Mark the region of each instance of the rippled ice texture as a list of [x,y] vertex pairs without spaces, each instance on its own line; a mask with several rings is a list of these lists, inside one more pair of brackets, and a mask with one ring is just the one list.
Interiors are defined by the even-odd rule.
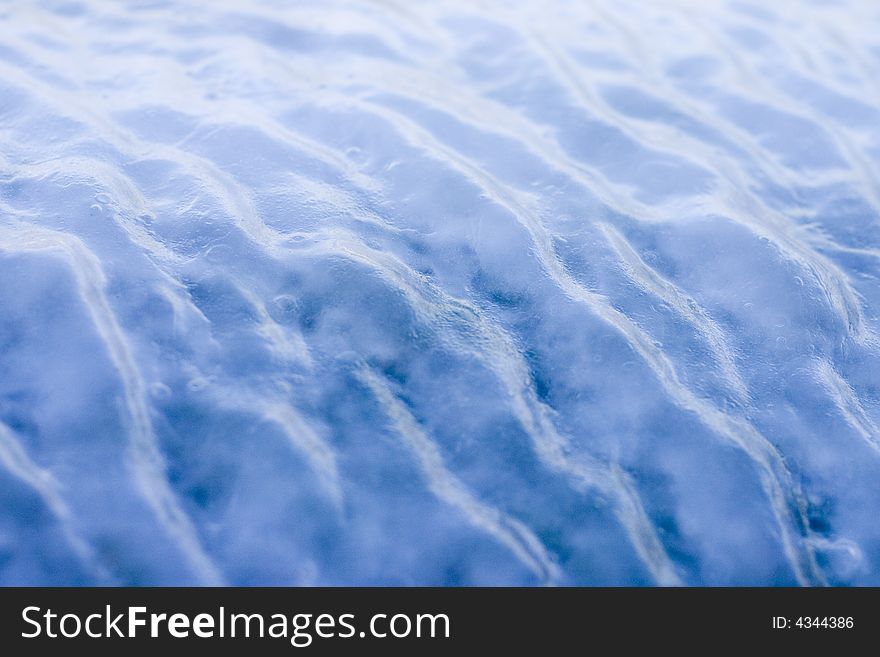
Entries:
[[4,1],[0,11],[0,584],[880,584],[880,222],[880,5],[875,2],[302,2]]

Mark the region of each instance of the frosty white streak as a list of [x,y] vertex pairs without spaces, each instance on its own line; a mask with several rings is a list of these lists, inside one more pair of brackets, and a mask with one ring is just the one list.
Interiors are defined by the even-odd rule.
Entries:
[[521,522],[502,513],[497,509],[476,499],[460,480],[445,467],[442,455],[436,445],[423,431],[416,420],[374,372],[362,367],[357,373],[358,378],[369,388],[391,421],[396,431],[417,462],[430,489],[439,499],[461,511],[474,526],[492,536],[512,551],[521,562],[531,570],[546,584],[553,584],[561,578],[561,572],[537,537]]
[[156,445],[149,413],[146,403],[146,392],[123,331],[117,323],[113,311],[104,294],[105,278],[99,262],[83,243],[75,237],[24,224],[0,225],[0,243],[4,250],[20,251],[58,251],[69,263],[79,288],[79,292],[121,378],[129,424],[129,444],[133,471],[144,495],[152,507],[165,530],[172,535],[202,581],[207,584],[218,584],[223,580],[201,546],[195,529],[179,505],[165,477],[166,466]]

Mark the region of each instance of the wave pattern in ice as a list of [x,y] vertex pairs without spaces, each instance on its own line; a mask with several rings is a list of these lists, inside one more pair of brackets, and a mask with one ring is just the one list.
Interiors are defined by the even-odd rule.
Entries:
[[880,584],[880,285],[880,6],[872,2],[354,2],[44,1],[0,4],[0,584]]

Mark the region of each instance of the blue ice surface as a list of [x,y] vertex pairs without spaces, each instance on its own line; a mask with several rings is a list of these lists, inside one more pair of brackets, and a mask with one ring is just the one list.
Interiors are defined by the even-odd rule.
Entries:
[[585,585],[880,585],[880,4],[873,2],[443,2],[53,1],[0,3],[0,584]]

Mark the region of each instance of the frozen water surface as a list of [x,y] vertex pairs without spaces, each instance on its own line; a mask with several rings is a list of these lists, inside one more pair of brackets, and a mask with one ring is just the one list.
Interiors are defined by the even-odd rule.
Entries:
[[645,584],[880,584],[880,6],[875,2],[324,2],[6,1],[0,4],[0,584]]

